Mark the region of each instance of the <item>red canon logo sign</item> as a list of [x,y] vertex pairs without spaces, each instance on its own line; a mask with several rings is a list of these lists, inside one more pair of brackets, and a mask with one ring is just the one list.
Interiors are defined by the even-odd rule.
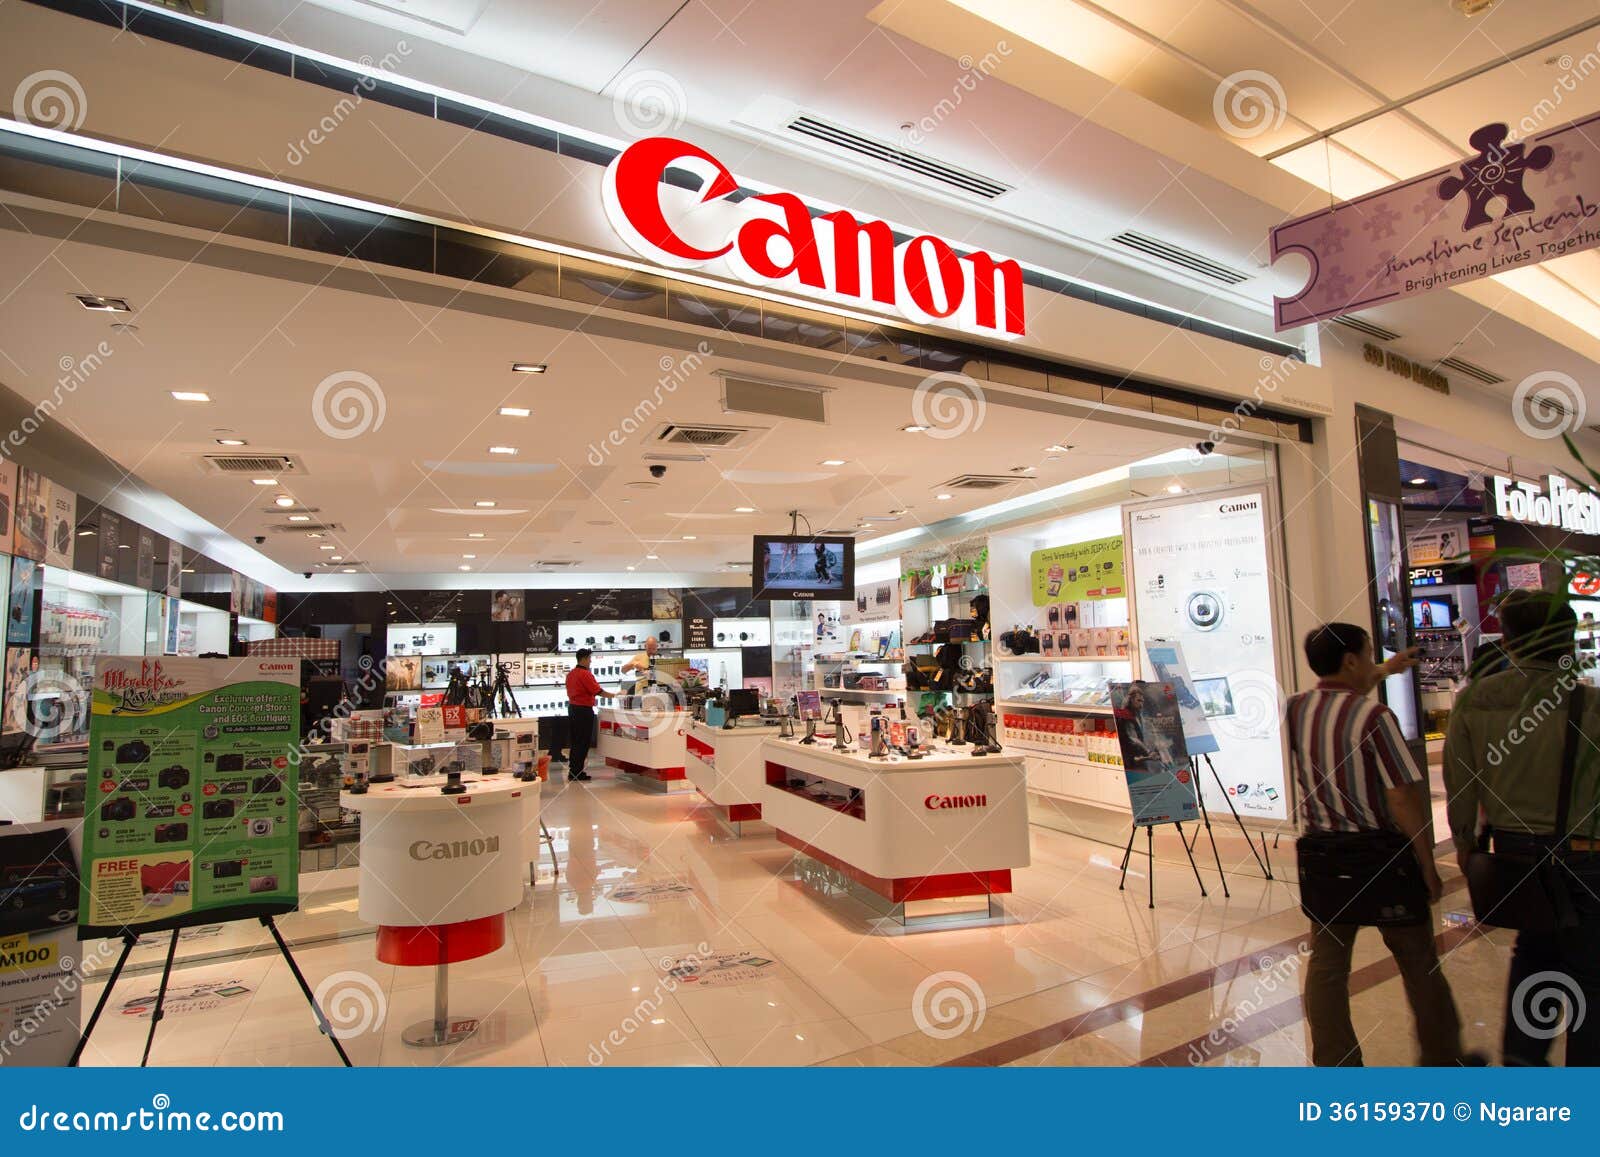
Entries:
[[[884,220],[862,220],[842,209],[813,218],[801,198],[788,192],[760,193],[735,203],[727,199],[740,188],[734,175],[710,153],[686,141],[658,136],[633,143],[613,160],[602,179],[605,208],[614,228],[631,249],[657,264],[693,269],[720,262],[733,276],[748,283],[870,308],[884,306],[921,323],[947,325],[1007,339],[1025,335],[1022,270],[1017,263],[980,251],[958,254],[947,241],[924,233],[896,245],[891,227]],[[701,180],[695,192],[663,183],[668,170],[690,173]]]
[[986,795],[963,795],[959,796],[939,795],[928,795],[924,801],[926,809],[935,810],[941,810],[961,808],[978,808],[987,806],[987,800]]

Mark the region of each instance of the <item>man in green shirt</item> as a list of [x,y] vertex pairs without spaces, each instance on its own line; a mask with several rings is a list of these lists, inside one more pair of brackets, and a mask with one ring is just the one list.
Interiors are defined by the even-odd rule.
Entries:
[[1507,669],[1474,681],[1461,695],[1452,712],[1443,760],[1449,822],[1462,870],[1484,831],[1491,835],[1494,850],[1516,855],[1545,856],[1565,842],[1566,879],[1577,917],[1577,926],[1552,933],[1519,932],[1511,958],[1502,1057],[1507,1065],[1545,1065],[1552,1039],[1567,1028],[1567,1065],[1600,1065],[1600,745],[1600,692],[1587,689],[1566,834],[1554,831],[1571,696],[1581,677],[1574,648],[1575,613],[1563,598],[1547,592],[1517,591],[1506,597],[1498,610],[1510,659]]

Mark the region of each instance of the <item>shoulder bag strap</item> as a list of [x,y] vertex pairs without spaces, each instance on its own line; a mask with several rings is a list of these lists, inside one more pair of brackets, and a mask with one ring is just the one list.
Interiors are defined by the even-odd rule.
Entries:
[[1577,757],[1582,736],[1585,686],[1580,682],[1574,685],[1569,695],[1568,713],[1558,798],[1555,832],[1563,849],[1572,836],[1569,826],[1570,806]]

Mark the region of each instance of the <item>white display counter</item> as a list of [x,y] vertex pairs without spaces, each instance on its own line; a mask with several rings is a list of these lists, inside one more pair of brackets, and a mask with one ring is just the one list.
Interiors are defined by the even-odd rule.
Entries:
[[1029,865],[1030,851],[1024,760],[1017,754],[973,756],[970,748],[943,749],[919,759],[873,759],[858,751],[835,751],[828,740],[805,746],[798,741],[769,739],[764,745],[763,817],[783,842],[830,867],[889,905],[892,914],[909,923],[928,916],[999,912],[995,898],[1011,891],[1011,870]]
[[[445,795],[438,786],[374,785],[365,793],[342,792],[340,805],[361,813],[359,916],[378,926],[377,959],[390,965],[435,967],[435,1016],[403,1033],[407,1044],[430,1046],[459,1042],[476,1031],[477,1021],[449,1016],[447,965],[484,956],[504,945],[507,913],[522,901],[522,872],[530,845],[537,856],[538,784],[524,782],[508,775],[467,782],[463,794]],[[534,798],[531,838],[527,835],[529,796]]]
[[685,736],[693,722],[692,713],[680,710],[655,710],[601,706],[598,710],[599,737],[596,752],[606,765],[628,774],[640,785],[658,791],[689,791],[694,789],[687,777]]
[[687,773],[689,781],[732,826],[762,818],[761,802],[765,779],[764,742],[777,736],[777,725],[738,725],[731,729],[710,726],[703,722],[695,722],[686,737]]

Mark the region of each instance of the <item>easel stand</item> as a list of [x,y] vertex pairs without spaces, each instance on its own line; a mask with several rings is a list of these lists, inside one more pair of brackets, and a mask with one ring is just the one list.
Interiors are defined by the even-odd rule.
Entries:
[[[1264,834],[1259,852],[1256,847],[1253,836],[1246,828],[1209,755],[1190,757],[1197,785],[1197,796],[1207,834],[1211,835],[1211,824],[1202,791],[1198,790],[1199,768],[1199,759],[1203,758],[1222,797],[1227,803],[1234,820],[1252,853],[1266,880],[1271,881],[1275,879],[1270,864],[1270,850]],[[1211,838],[1214,854],[1216,850],[1214,834]],[[1225,895],[1229,894],[1224,880]],[[1218,858],[1219,874],[1222,869]]]
[[[270,933],[313,1013],[321,1032],[328,1037],[345,1067],[352,1067],[352,1063],[321,1009],[281,933],[277,928],[273,916],[260,916],[260,922]],[[123,948],[90,1018],[68,1063],[70,1067],[77,1067],[91,1035],[109,1001],[111,994],[138,939],[135,933],[126,929],[123,933]],[[174,927],[171,935],[140,1065],[146,1068],[152,1048],[157,1026],[164,1016],[164,1003],[174,962],[180,931]]]
[[[1119,891],[1125,890],[1126,878],[1133,852],[1133,844],[1140,826],[1144,826],[1147,836],[1147,855],[1149,866],[1149,908],[1153,910],[1155,905],[1153,835],[1155,824],[1141,825],[1135,822],[1132,827],[1121,867],[1121,879],[1119,883]],[[1182,829],[1182,823],[1178,821],[1170,821],[1176,827],[1180,841],[1184,848],[1202,897],[1208,896],[1190,849],[1190,844]]]

